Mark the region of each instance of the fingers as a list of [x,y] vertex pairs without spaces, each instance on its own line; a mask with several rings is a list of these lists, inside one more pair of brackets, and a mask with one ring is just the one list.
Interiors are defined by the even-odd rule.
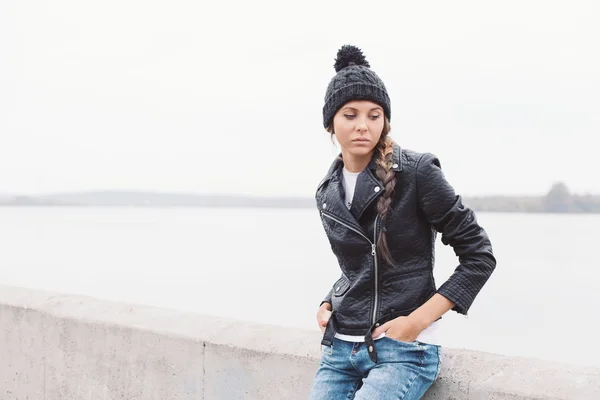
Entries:
[[324,327],[326,327],[330,318],[332,313],[330,311],[324,310],[323,311],[319,311],[317,315],[318,324],[322,331],[324,331]]
[[327,314],[326,314],[319,316],[319,322],[321,326],[326,326],[331,316],[331,314],[329,313]]
[[391,323],[387,322],[382,325],[378,327],[372,332],[372,336],[375,337],[377,337],[381,335],[381,334],[385,332],[389,329],[390,324]]

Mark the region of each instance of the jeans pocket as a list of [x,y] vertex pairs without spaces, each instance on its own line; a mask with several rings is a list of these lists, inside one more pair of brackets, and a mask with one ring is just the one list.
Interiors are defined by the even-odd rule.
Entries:
[[421,343],[417,341],[408,342],[395,339],[390,337],[386,335],[387,336],[383,336],[382,339],[386,339],[394,343],[407,346],[413,346],[419,347]]

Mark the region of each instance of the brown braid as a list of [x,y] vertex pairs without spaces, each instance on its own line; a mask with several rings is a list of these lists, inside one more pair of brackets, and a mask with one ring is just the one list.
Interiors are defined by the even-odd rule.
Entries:
[[[389,123],[386,119],[382,134],[376,147],[376,151],[380,152],[376,162],[376,175],[383,184],[385,189],[383,194],[378,200],[377,205],[377,211],[379,215],[380,226],[385,226],[386,219],[387,215],[390,210],[394,191],[396,184],[396,180],[395,173],[392,168],[393,142],[388,136],[390,129]],[[388,247],[386,231],[384,228],[379,236],[377,247],[379,252],[388,264],[394,264]]]

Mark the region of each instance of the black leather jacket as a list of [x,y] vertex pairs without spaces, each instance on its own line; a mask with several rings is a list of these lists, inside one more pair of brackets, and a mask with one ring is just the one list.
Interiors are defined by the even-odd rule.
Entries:
[[[333,315],[321,343],[328,345],[336,331],[344,334],[363,335],[372,344],[371,332],[377,325],[399,316],[408,315],[438,292],[455,304],[454,311],[466,315],[476,296],[495,269],[496,262],[490,241],[485,231],[477,222],[474,212],[464,205],[442,173],[439,160],[431,154],[410,151],[394,145],[393,166],[397,180],[391,208],[384,227],[376,211],[376,202],[385,190],[380,180],[376,177],[374,159],[358,177],[351,210],[344,205],[344,190],[342,184],[342,162],[337,158],[318,187],[315,197],[325,231],[342,272],[341,276],[324,300],[332,304]],[[441,233],[442,244],[452,246],[459,260],[459,264],[450,278],[437,289],[433,275],[435,241],[437,232]],[[388,265],[377,252],[375,244],[382,229],[386,229],[393,265]]]

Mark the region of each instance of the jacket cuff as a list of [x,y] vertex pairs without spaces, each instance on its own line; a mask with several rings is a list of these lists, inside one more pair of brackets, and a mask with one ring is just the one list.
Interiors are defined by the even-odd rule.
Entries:
[[452,310],[460,314],[467,315],[470,308],[473,303],[475,298],[472,290],[468,290],[464,288],[454,280],[450,278],[440,286],[437,292],[445,297],[453,303],[455,304]]

